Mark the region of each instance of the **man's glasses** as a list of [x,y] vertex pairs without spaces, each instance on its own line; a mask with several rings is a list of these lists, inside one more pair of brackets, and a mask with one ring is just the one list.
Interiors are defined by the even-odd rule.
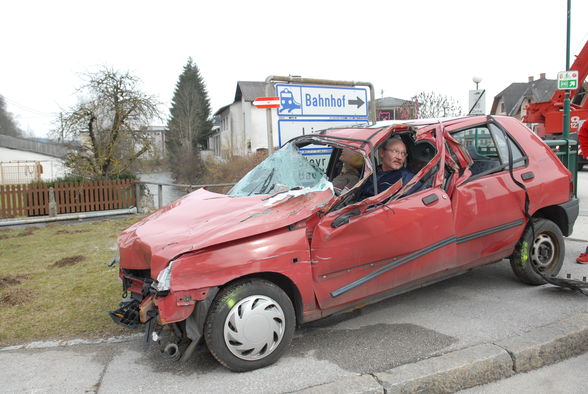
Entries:
[[403,158],[407,156],[407,152],[405,151],[400,151],[396,149],[385,149],[385,150],[390,152],[396,155],[398,155]]

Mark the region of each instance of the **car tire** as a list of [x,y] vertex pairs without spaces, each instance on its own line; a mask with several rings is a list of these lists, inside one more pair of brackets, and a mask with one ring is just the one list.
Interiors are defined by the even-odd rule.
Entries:
[[559,227],[554,222],[543,218],[533,219],[534,231],[534,240],[532,226],[527,226],[510,260],[511,267],[518,279],[525,283],[532,285],[541,285],[547,283],[535,270],[531,265],[532,263],[543,275],[556,276],[559,272],[563,264],[565,253],[565,245],[562,233]]
[[291,342],[295,327],[295,313],[291,300],[281,288],[269,281],[260,279],[250,279],[237,282],[221,290],[213,302],[205,323],[204,337],[209,350],[220,363],[231,370],[240,372],[252,370],[271,365],[279,359]]

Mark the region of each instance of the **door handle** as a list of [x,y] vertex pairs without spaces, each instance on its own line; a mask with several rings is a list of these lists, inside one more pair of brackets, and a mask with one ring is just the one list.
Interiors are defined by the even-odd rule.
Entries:
[[534,179],[535,176],[533,172],[531,171],[529,172],[523,173],[521,176],[522,180],[529,180]]
[[433,203],[439,199],[437,195],[435,194],[431,194],[433,195],[429,195],[423,198],[422,199],[423,204],[427,206]]
[[357,208],[345,213],[338,217],[334,219],[331,225],[332,228],[336,228],[348,223],[349,223],[350,218],[358,215],[362,212]]

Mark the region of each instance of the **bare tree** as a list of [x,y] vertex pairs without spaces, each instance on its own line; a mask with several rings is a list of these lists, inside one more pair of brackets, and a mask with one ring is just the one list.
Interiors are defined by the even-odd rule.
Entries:
[[416,103],[417,111],[416,117],[420,119],[459,116],[463,113],[461,107],[457,101],[451,97],[433,92],[427,92],[423,91],[416,94],[411,100]]
[[87,74],[88,82],[79,89],[80,98],[79,103],[66,112],[60,115],[60,123],[59,132],[76,139],[80,142],[79,149],[66,157],[66,164],[78,175],[96,177],[111,177],[127,172],[133,163],[143,154],[152,148],[152,143],[147,133],[147,127],[154,118],[159,117],[156,100],[140,91],[138,87],[139,80],[127,72],[123,73],[104,67],[100,72]]

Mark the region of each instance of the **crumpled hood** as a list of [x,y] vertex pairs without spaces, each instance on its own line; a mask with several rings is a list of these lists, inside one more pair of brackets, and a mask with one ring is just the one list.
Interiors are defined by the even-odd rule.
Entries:
[[213,193],[200,188],[147,217],[125,230],[118,238],[121,267],[128,269],[152,269],[152,275],[156,275],[171,259],[183,253],[251,236],[290,225],[308,217],[321,208],[334,197],[331,189],[310,192],[305,189],[270,195],[259,195],[244,197],[236,197]]

